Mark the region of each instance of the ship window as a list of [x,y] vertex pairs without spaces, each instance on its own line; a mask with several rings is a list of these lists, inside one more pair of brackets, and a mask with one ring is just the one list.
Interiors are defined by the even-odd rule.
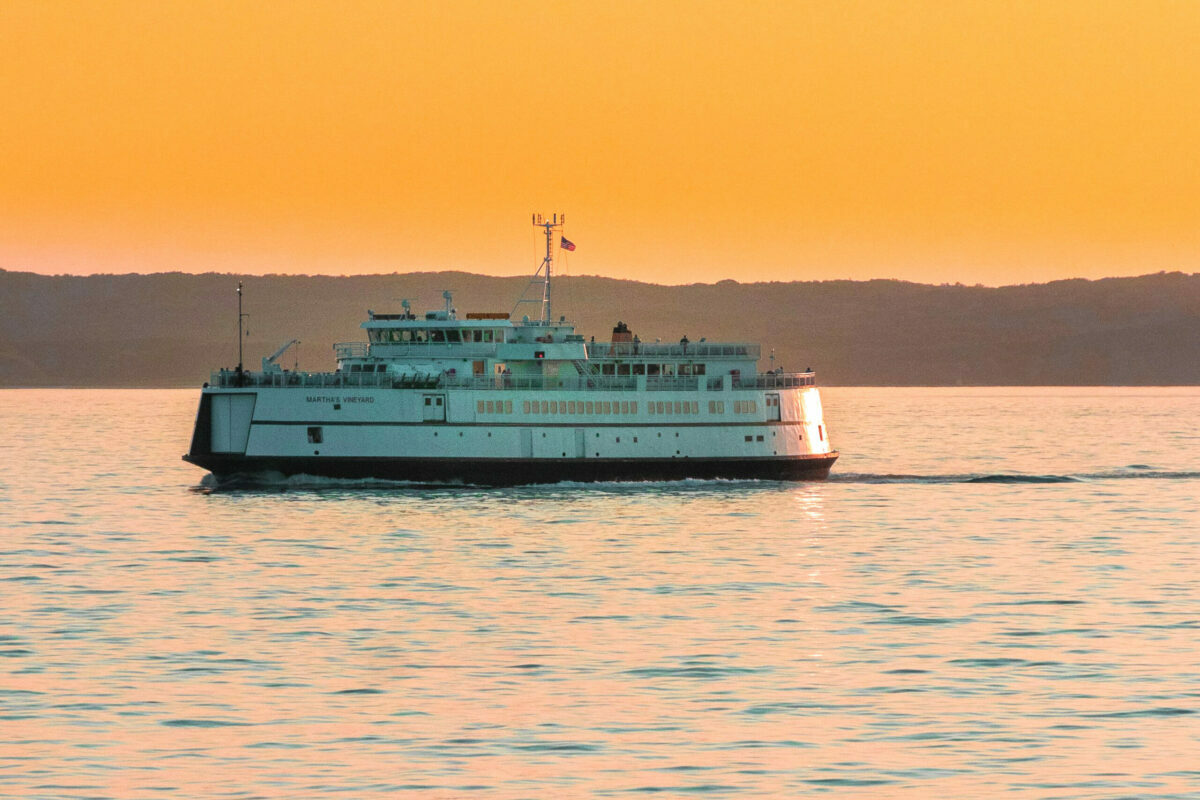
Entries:
[[413,341],[417,343],[425,343],[428,339],[428,332],[425,330],[414,330],[412,333]]
[[757,435],[756,437],[756,441],[760,442],[764,441],[764,439],[763,435]]
[[555,401],[551,401],[548,403],[549,409],[549,414],[556,414],[558,410],[558,403]]
[[620,414],[621,412],[620,403],[615,401],[610,405],[612,406],[611,411],[612,414]]
[[438,329],[432,329],[430,332],[430,341],[433,343],[445,343],[445,331]]
[[646,364],[647,376],[656,376],[660,374],[660,366],[657,364]]
[[716,413],[716,401],[708,401],[708,413],[712,414]]
[[649,414],[655,414],[655,403],[651,401],[647,403],[647,409]]
[[748,435],[746,435],[743,439],[747,442],[751,442],[752,440],[752,436]]
[[662,364],[662,375],[670,377],[675,375],[675,364]]
[[482,330],[483,340],[485,343],[489,343],[493,341],[493,330]]
[[659,414],[666,413],[670,413],[664,410],[664,401],[656,401],[657,410]]
[[527,401],[522,401],[522,412],[526,414],[530,414],[530,402],[526,400]]
[[485,409],[485,405],[484,401],[480,400],[477,403],[477,413],[484,413]]
[[614,375],[615,371],[616,365],[612,363],[605,363],[601,365],[601,375]]
[[541,401],[541,412],[543,415],[549,413],[548,405],[549,406],[547,401]]
[[620,437],[618,436],[616,437],[615,438],[615,443],[620,443]]
[[313,444],[319,444],[323,443],[323,429],[319,426],[307,427],[307,435],[308,443]]
[[495,405],[494,401],[488,400],[486,403],[486,412],[490,414],[495,412]]
[[617,375],[622,376],[627,376],[631,375],[631,369],[629,364],[618,364],[617,367]]
[[633,443],[637,443],[638,442],[638,438],[639,437],[635,436],[633,438]]
[[706,365],[702,363],[693,365],[693,374],[699,376],[706,374]]
[[674,401],[674,414],[682,414],[681,407],[681,401]]
[[678,374],[682,376],[690,376],[692,373],[692,369],[690,364],[680,364],[679,367]]
[[585,406],[585,413],[590,414],[594,413],[593,405],[593,401],[586,401]]
[[425,397],[424,400],[424,405],[427,406],[431,406],[432,404],[432,398],[430,397]]
[[567,401],[558,401],[559,411],[560,414],[568,414],[568,405]]
[[640,363],[632,365],[632,375],[642,375],[646,374],[646,365]]
[[619,413],[625,414],[629,414],[629,405],[628,401],[621,401],[621,412]]
[[[637,406],[637,401],[630,401],[630,413],[637,415],[638,411]],[[635,440],[636,442],[636,437]]]
[[460,343],[460,332],[457,330],[447,330],[446,333],[446,338],[447,342],[456,343]]
[[508,414],[512,414],[512,402],[513,401],[509,400],[504,401],[505,409],[504,413]]
[[699,414],[699,405],[698,401],[691,401],[691,413],[695,414]]
[[576,413],[576,401],[567,401],[567,411],[570,415]]

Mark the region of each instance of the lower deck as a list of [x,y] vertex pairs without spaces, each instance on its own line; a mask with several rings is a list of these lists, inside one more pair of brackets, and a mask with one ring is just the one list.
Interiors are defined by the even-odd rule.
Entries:
[[491,485],[570,480],[648,480],[715,477],[788,479],[823,478],[836,458],[826,436],[818,390],[811,386],[772,390],[675,392],[482,391],[435,389],[357,388],[350,392],[321,392],[262,386],[250,388],[207,388],[202,395],[188,461],[221,475],[248,472],[384,478],[422,482],[462,481]]

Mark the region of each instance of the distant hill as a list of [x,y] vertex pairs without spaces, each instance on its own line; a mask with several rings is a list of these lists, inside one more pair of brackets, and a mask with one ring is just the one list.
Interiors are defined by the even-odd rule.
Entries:
[[[1200,275],[1162,273],[1132,278],[1077,280],[995,288],[954,285],[931,286],[891,280],[704,284],[665,286],[587,276],[560,278],[555,283],[555,311],[575,320],[581,333],[605,340],[617,320],[624,321],[645,340],[677,341],[684,333],[692,339],[760,341],[789,370],[814,366],[822,383],[840,385],[1200,385]],[[210,368],[236,363],[236,275],[167,273],[148,275],[49,276],[0,270],[0,386],[193,386],[207,380]],[[498,278],[454,272],[362,276],[243,276],[247,313],[246,364],[252,367],[290,337],[300,338],[300,368],[313,370],[333,367],[332,342],[363,339],[359,325],[368,309],[396,311],[401,297],[412,298],[414,311],[441,307],[441,290],[451,287],[458,310],[510,311],[527,283],[527,277]]]

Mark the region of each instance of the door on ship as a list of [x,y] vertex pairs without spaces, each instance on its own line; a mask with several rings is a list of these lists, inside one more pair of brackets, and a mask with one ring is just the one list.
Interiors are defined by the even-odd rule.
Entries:
[[427,422],[445,422],[445,399],[443,395],[437,394],[426,394],[423,398],[423,420]]
[[586,457],[586,440],[585,431],[582,429],[575,429],[575,458],[582,458]]
[[765,397],[766,410],[767,412],[766,419],[769,421],[777,421],[781,419],[780,398],[780,394],[772,394],[768,393]]

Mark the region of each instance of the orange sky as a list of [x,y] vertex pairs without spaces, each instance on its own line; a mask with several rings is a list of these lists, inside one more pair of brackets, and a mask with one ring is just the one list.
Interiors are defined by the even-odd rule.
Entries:
[[1200,269],[1200,2],[918,2],[659,2],[83,2],[5,1],[0,18],[0,267],[49,273],[209,271],[354,273],[454,269],[495,274],[531,272],[538,258],[529,212],[566,211],[575,243],[567,271],[665,282],[893,277],[929,282],[1006,283]]

